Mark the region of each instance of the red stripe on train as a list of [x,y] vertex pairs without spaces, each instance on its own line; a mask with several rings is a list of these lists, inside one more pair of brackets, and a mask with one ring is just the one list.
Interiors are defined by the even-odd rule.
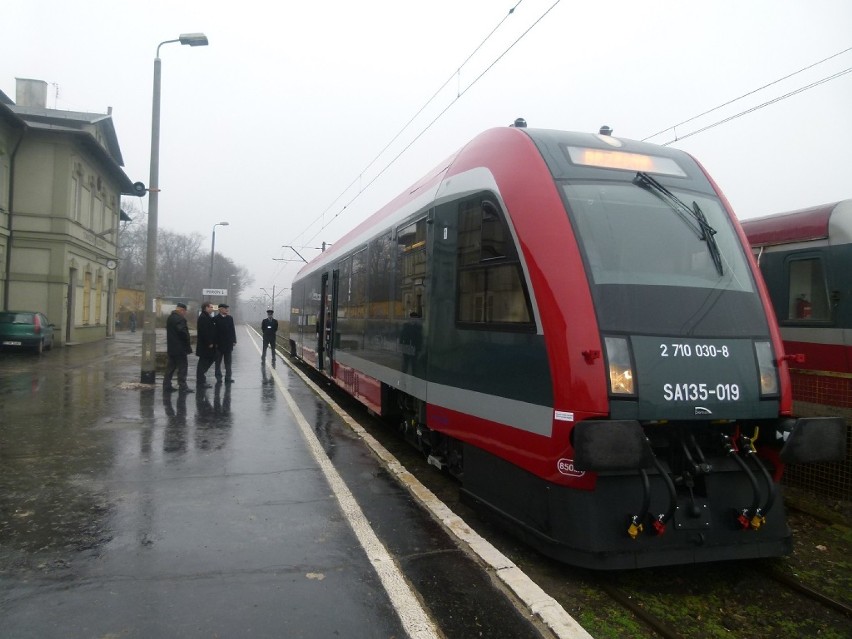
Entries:
[[785,351],[788,356],[802,354],[806,357],[804,363],[799,363],[794,360],[789,361],[791,372],[795,370],[830,371],[830,372],[849,373],[852,360],[852,347],[838,344],[821,344],[809,342],[789,341],[784,340]]

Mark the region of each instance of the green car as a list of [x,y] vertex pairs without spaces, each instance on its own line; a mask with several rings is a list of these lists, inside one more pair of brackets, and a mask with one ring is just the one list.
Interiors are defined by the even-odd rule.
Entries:
[[0,311],[0,348],[31,349],[40,354],[45,350],[52,348],[54,339],[54,326],[45,315],[39,312],[27,311]]

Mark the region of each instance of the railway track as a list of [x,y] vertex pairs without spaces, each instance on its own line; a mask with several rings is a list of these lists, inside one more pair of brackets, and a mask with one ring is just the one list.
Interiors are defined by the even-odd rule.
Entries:
[[[620,584],[621,579],[616,575],[604,575],[593,579],[595,586],[613,602],[628,612],[649,631],[649,637],[659,637],[663,639],[691,639],[695,637],[714,637],[718,635],[713,628],[724,628],[729,632],[736,632],[738,637],[763,637],[767,626],[779,625],[777,620],[768,621],[765,626],[751,628],[746,625],[735,627],[725,619],[727,611],[709,606],[698,612],[692,603],[684,603],[688,598],[664,592],[642,592],[630,585]],[[812,619],[822,619],[821,626],[817,623],[820,635],[831,637],[848,637],[848,620],[852,618],[852,606],[816,590],[794,578],[767,567],[761,567],[755,572],[786,592],[782,599],[789,601],[790,597],[796,597],[799,602],[796,606],[788,605],[791,609],[802,609],[815,602],[824,608],[824,614],[812,612]],[[721,590],[723,595],[730,590],[724,583],[717,583],[713,593],[706,593],[708,601],[715,600]],[[689,583],[699,577],[695,576],[684,580],[687,593],[695,587]],[[699,618],[708,629],[704,635],[697,624],[692,623]],[[776,597],[769,597],[766,602],[771,606]],[[665,610],[665,616],[656,613],[661,607]],[[711,613],[718,613],[718,619],[712,619]],[[764,618],[768,619],[772,616],[767,612]],[[838,618],[838,613],[847,620]],[[754,617],[761,617],[758,612]]]
[[650,629],[658,636],[664,639],[684,639],[684,635],[675,630],[671,625],[664,620],[648,611],[648,610],[626,592],[602,579],[597,585],[608,596],[619,605],[626,609]]
[[[430,466],[414,449],[403,442],[392,426],[372,417],[350,398],[337,393],[332,386],[327,388],[365,429],[395,452],[400,462],[482,535],[511,559],[595,636],[601,639],[627,636],[670,639],[698,639],[736,636],[740,639],[762,639],[767,636],[819,636],[839,639],[848,637],[852,606],[783,573],[784,569],[796,570],[796,566],[784,559],[673,567],[600,574],[559,565],[527,548],[451,497],[458,492],[458,484],[447,475]],[[809,539],[808,545],[814,545],[810,531],[797,536]]]
[[788,575],[781,573],[776,570],[764,568],[761,572],[768,578],[802,595],[807,598],[828,608],[844,614],[848,618],[852,619],[852,606],[838,600],[830,596],[816,590],[796,579]]

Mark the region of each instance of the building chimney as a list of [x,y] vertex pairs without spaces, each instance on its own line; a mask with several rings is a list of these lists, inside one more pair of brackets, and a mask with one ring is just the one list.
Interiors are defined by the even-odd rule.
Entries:
[[48,83],[40,80],[20,78],[16,78],[16,106],[46,108],[47,90]]

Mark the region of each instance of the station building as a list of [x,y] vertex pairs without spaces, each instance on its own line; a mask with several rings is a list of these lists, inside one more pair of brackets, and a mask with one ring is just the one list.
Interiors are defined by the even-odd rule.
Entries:
[[0,91],[0,310],[35,310],[43,312],[56,327],[56,345],[96,341],[112,335],[115,329],[118,247],[118,230],[123,214],[120,207],[120,195],[136,195],[133,184],[126,174],[110,110],[105,114],[66,111],[46,108],[48,83],[39,80],[17,79],[15,101]]

